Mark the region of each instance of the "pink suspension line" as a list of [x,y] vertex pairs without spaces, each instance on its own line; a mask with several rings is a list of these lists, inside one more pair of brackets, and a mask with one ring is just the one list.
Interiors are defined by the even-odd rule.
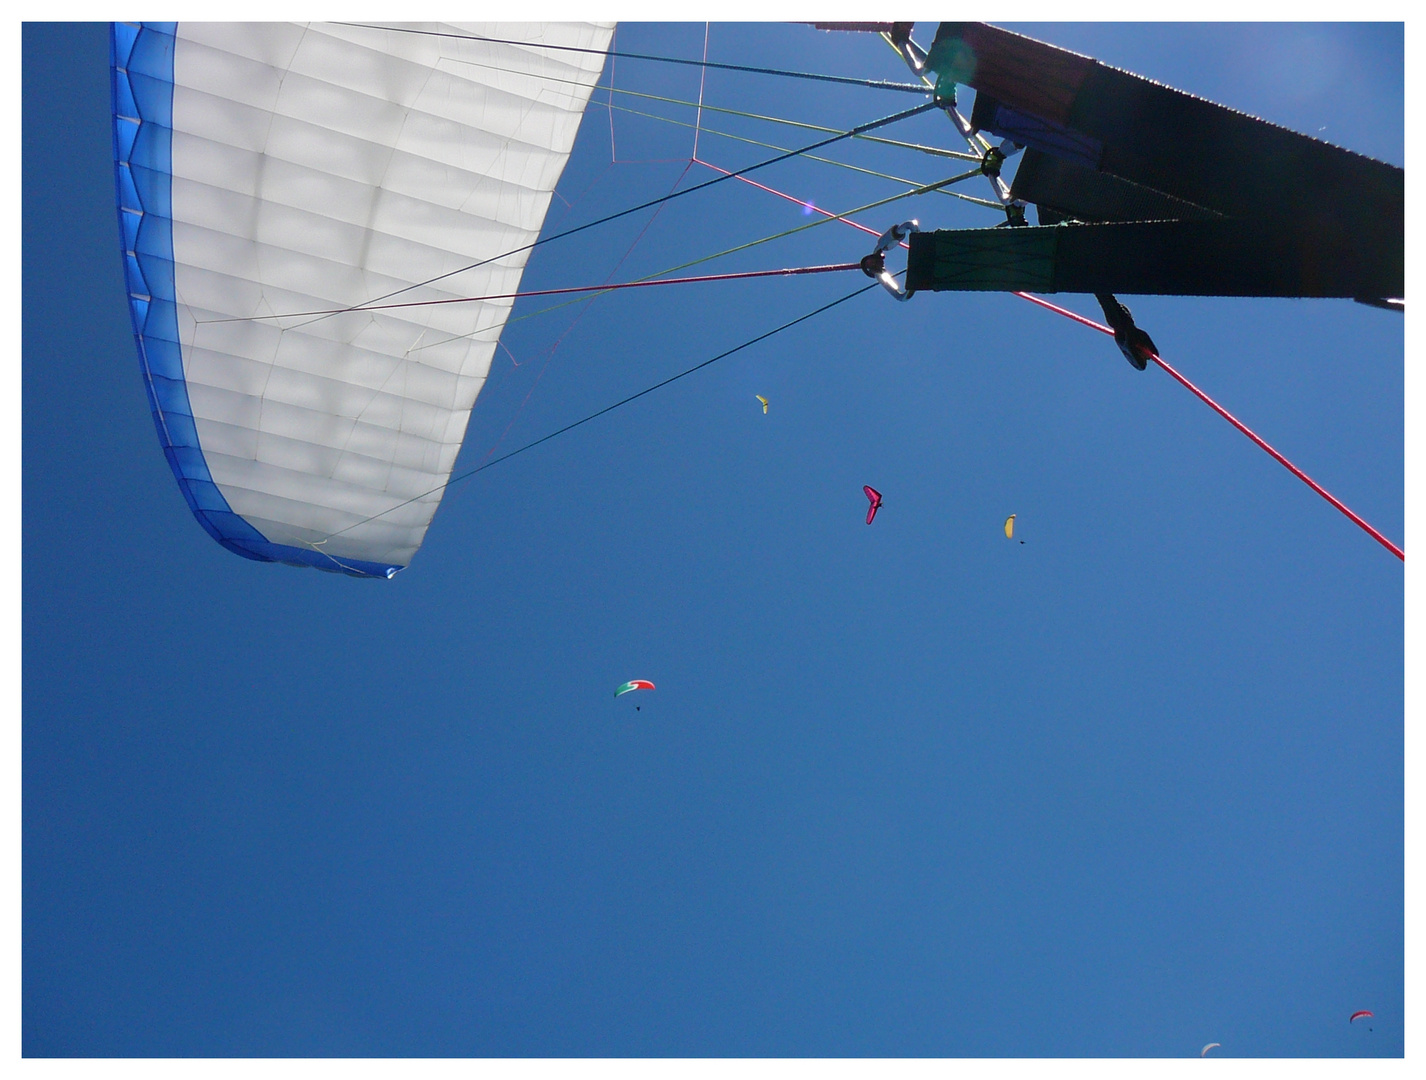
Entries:
[[[741,180],[759,189],[789,201],[831,219],[839,219],[851,227],[875,237],[881,236],[878,231],[831,212],[822,209],[811,203],[779,191],[743,175],[736,175],[736,179]],[[727,176],[735,175],[729,171],[695,156],[692,161]],[[902,247],[908,246],[903,243]]]
[[[1149,357],[1171,376],[1241,432],[1382,545],[1404,562],[1404,551],[1330,493],[1204,392],[1155,353]],[[1015,295],[1113,337],[1112,329],[1028,293],[1016,291]]]
[[1326,490],[1269,444],[1166,362],[1156,355],[1151,355],[1151,359],[1158,364],[1170,375],[1245,435],[1377,541],[1404,562],[1404,551]]

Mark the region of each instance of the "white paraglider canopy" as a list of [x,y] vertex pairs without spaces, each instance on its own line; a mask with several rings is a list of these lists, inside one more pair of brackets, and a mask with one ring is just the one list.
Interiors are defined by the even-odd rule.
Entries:
[[[160,440],[195,516],[224,546],[250,557],[388,577],[407,564],[425,537],[513,300],[354,310],[363,305],[514,293],[570,150],[612,34],[612,24],[473,24],[385,27],[291,24],[114,24],[113,58],[117,183],[131,310]],[[541,49],[541,45],[575,46],[593,52]]]

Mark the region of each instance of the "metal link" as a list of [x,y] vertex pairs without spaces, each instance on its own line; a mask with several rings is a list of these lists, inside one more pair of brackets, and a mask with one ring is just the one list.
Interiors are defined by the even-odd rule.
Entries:
[[900,243],[913,233],[919,232],[918,220],[913,219],[892,226],[882,234],[872,252],[861,260],[861,267],[864,273],[877,280],[897,299],[901,301],[909,300],[914,291],[903,287],[885,267],[885,253],[893,246]]

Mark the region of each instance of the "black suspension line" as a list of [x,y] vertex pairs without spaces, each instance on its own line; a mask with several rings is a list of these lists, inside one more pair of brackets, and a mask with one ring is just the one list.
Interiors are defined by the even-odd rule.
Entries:
[[386,510],[331,534],[327,540],[451,486],[493,466],[558,437],[690,375],[712,364],[795,326],[878,287],[880,282],[873,282],[729,349],[584,417],[542,437],[448,479],[444,483],[395,505]]
[[444,31],[437,31],[408,27],[367,23],[345,22],[340,25],[426,36],[433,36],[521,46],[538,49],[594,54],[620,59],[640,60],[817,81],[875,89],[926,94],[927,88],[923,85],[891,82],[886,80],[872,80],[699,60],[571,46],[567,46]]

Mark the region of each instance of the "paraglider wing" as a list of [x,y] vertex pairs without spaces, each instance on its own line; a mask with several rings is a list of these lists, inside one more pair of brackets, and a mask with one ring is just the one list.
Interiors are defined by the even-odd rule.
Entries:
[[868,525],[872,524],[878,510],[882,504],[882,494],[869,486],[864,485],[864,491],[870,502],[868,513],[866,519]]
[[1006,538],[1013,538],[1014,523],[1016,515],[1011,513],[1004,523],[1004,531]]
[[[442,304],[431,301],[515,292],[573,142],[612,33],[612,24],[428,24],[382,28],[347,25],[184,22],[112,24],[111,47],[116,188],[132,322],[159,439],[191,510],[218,543],[245,557],[386,578],[405,566],[425,538],[513,300]],[[428,304],[377,311],[349,310],[375,301]],[[541,49],[542,44],[588,48],[592,53]]]
[[759,395],[754,395],[761,403],[764,414],[767,414],[768,410],[769,400]]
[[1202,1049],[1200,1053],[1200,1057],[1205,1057],[1209,1050],[1220,1047],[1222,1045],[1213,1041],[1212,1043],[1206,1044]]
[[619,686],[616,690],[614,696],[617,697],[629,692],[637,690],[651,690],[655,689],[655,685],[651,681],[635,679],[625,683]]
[[1359,1010],[1352,1014],[1349,1019],[1349,1023],[1355,1022],[1357,1019],[1364,1018],[1370,1018],[1374,1016],[1373,1012],[1366,1010]]

